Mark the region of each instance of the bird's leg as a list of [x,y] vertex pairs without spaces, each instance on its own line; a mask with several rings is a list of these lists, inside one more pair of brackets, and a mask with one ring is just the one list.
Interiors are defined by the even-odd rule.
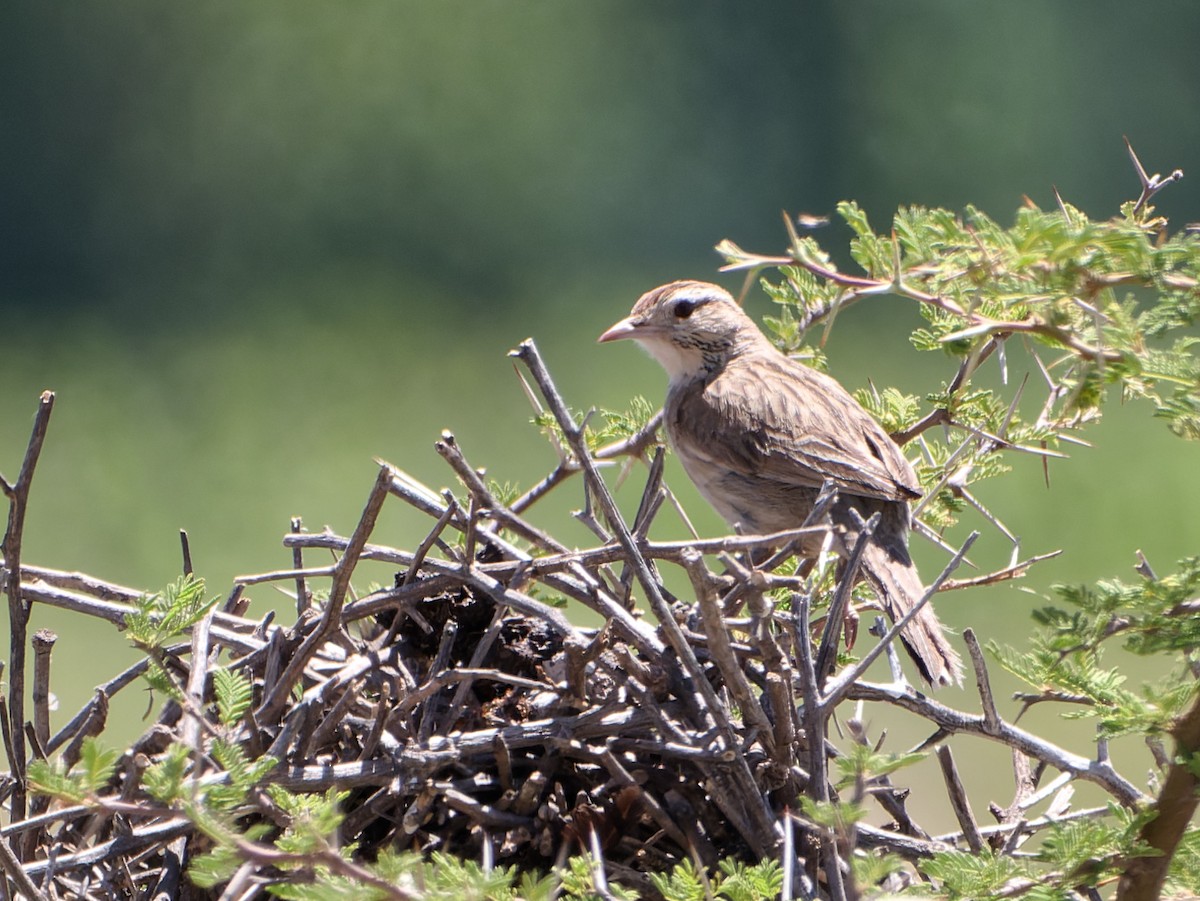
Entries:
[[853,648],[857,638],[860,616],[852,603],[847,610],[843,622],[843,637],[846,650],[850,652]]
[[[847,606],[842,625],[844,645],[847,652],[851,651],[856,643],[860,618],[860,614],[852,596]],[[839,583],[846,575],[846,563],[845,559],[839,559],[836,569],[836,582]]]

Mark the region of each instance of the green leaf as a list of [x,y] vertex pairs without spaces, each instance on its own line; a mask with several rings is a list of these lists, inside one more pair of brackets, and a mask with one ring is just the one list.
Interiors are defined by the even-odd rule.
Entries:
[[690,860],[685,860],[678,864],[668,873],[648,873],[650,882],[666,901],[703,901],[709,895],[706,881],[698,871]]
[[143,778],[143,786],[151,796],[165,803],[170,803],[182,798],[184,781],[188,767],[190,753],[187,747],[181,743],[175,743],[168,748],[161,760],[148,768]]
[[243,717],[253,702],[253,684],[244,674],[227,669],[218,669],[213,674],[214,693],[217,701],[219,723],[227,728],[235,726]]
[[203,580],[188,573],[169,585],[161,592],[143,595],[136,603],[136,611],[125,615],[125,626],[132,641],[139,646],[149,648],[160,648],[170,641],[178,638],[199,621],[217,602],[218,598],[204,599],[205,584]]
[[78,775],[84,788],[90,793],[98,794],[109,784],[122,753],[115,749],[104,747],[96,737],[88,737],[82,743],[79,761],[71,771]]
[[657,408],[640,395],[632,398],[626,411],[601,410],[601,424],[594,430],[589,422],[588,441],[589,449],[596,450],[605,445],[632,437],[640,432],[649,424]]
[[849,826],[866,818],[866,811],[859,805],[847,802],[818,802],[806,797],[800,797],[800,808],[807,819],[816,824],[837,833],[844,833]]
[[835,763],[842,776],[838,786],[852,786],[859,777],[870,780],[888,775],[922,760],[927,756],[923,753],[907,753],[899,754],[876,751],[864,744],[855,743],[850,746],[847,753],[836,759]]
[[89,792],[80,776],[68,774],[47,760],[39,759],[29,762],[27,774],[30,790],[36,793],[51,796],[69,804],[77,804],[87,800]]
[[778,860],[767,858],[752,866],[731,858],[727,858],[719,862],[719,868],[722,876],[718,881],[717,895],[735,901],[772,901],[779,896],[783,888],[784,872]]
[[988,848],[977,854],[955,851],[938,853],[931,859],[919,862],[919,868],[924,875],[941,883],[941,888],[953,899],[977,899],[997,894],[1009,881],[1018,877],[1031,876],[1031,871],[1028,865],[1011,857],[998,855]]

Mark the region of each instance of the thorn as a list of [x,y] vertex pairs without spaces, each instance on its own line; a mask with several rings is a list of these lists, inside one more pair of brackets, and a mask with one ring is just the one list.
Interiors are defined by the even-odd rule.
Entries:
[[1056,202],[1061,213],[1070,223],[1070,215],[1061,195],[1056,185],[1053,185],[1052,188]]

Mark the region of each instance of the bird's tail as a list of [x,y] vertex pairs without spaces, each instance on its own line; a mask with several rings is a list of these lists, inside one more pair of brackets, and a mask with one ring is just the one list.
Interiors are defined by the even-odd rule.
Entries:
[[[902,555],[895,549],[872,541],[867,543],[861,563],[862,574],[876,593],[893,623],[905,615],[924,596],[925,590],[918,573],[906,551]],[[899,635],[926,682],[935,687],[952,684],[962,685],[963,671],[961,658],[950,645],[945,631],[936,614],[931,603],[927,602]]]

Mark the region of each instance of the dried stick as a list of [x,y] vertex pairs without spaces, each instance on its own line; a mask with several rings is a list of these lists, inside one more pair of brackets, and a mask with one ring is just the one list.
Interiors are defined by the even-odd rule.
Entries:
[[341,624],[341,613],[349,587],[351,576],[373,529],[395,474],[391,466],[380,465],[380,471],[358,524],[338,564],[333,579],[330,594],[317,627],[305,638],[256,712],[259,722],[275,722],[293,687],[300,678],[310,659],[322,645],[330,634]]
[[458,516],[460,511],[456,501],[448,494],[445,510],[438,518],[434,526],[417,547],[406,572],[403,582],[405,586],[410,585],[415,580],[428,553],[439,539],[442,533],[451,520]]
[[8,877],[12,879],[17,888],[25,897],[34,901],[49,901],[49,897],[34,884],[29,874],[22,866],[6,839],[0,838],[0,867]]
[[[1030,835],[1055,825],[1081,819],[1101,818],[1112,815],[1111,806],[1100,806],[1074,811],[1057,816],[1043,816],[1020,823],[1020,832]],[[986,838],[1002,836],[1013,831],[1013,823],[1001,823],[996,825],[978,827],[980,835]],[[930,840],[951,845],[965,838],[961,831],[935,836]]]
[[978,854],[983,851],[984,845],[978,824],[971,810],[969,801],[956,767],[951,749],[944,744],[937,747],[936,752],[953,810],[972,853]]
[[136,829],[108,841],[102,842],[75,854],[62,855],[50,860],[37,860],[24,865],[25,872],[31,877],[39,877],[51,871],[57,875],[83,867],[89,867],[108,860],[112,860],[156,846],[190,832],[195,828],[191,821],[183,817],[177,817]]
[[181,547],[183,570],[183,575],[190,575],[194,573],[189,537],[186,530],[180,528],[179,532]]
[[996,706],[984,657],[977,638],[973,630],[969,627],[963,630],[963,638],[968,650],[975,674],[983,710],[985,728],[989,730],[996,730],[1001,722]]
[[[55,588],[39,581],[22,583],[22,592],[26,599],[39,603],[88,615],[105,620],[119,627],[124,627],[126,616],[135,611],[132,606]],[[242,634],[227,628],[214,625],[211,631],[213,640],[243,654],[263,649],[264,642],[248,634]],[[214,617],[214,622],[234,619],[227,614],[217,613]],[[241,620],[252,628],[255,624]],[[280,631],[277,626],[273,631]]]
[[564,546],[542,530],[535,527],[508,509],[496,499],[478,471],[472,469],[464,457],[455,437],[451,432],[443,430],[440,441],[435,442],[435,449],[450,465],[474,498],[485,506],[503,525],[537,546],[557,551],[565,551]]
[[[826,736],[828,720],[831,710],[822,705],[810,638],[810,614],[811,594],[798,597],[794,609],[800,686],[804,702],[801,713],[807,739],[810,777],[807,792],[816,803],[828,804],[831,798],[828,775]],[[805,827],[815,830],[818,844],[816,849],[824,866],[830,898],[846,900],[846,888],[842,878],[840,857],[835,836],[828,829],[805,823]],[[812,875],[815,875],[815,860]]]
[[183,853],[186,849],[186,838],[181,837],[168,844],[163,850],[163,862],[160,869],[159,877],[150,893],[150,901],[174,901],[179,895],[179,884],[183,866]]
[[[311,604],[311,594],[308,589],[306,579],[303,574],[303,549],[297,546],[292,549],[293,557],[293,567],[298,573],[295,578],[296,590],[296,608],[298,617],[303,616]],[[290,518],[290,532],[298,535],[303,529],[302,520],[299,516]]]
[[1090,759],[1070,752],[1002,720],[990,728],[984,716],[958,711],[928,697],[909,686],[883,685],[859,681],[849,685],[844,695],[849,698],[886,703],[908,710],[926,720],[947,734],[962,733],[971,734],[1001,743],[1102,788],[1124,805],[1132,808],[1146,803],[1151,799],[1114,769],[1110,762]]
[[894,642],[904,628],[930,600],[950,574],[958,567],[975,541],[979,536],[979,532],[972,532],[955,555],[918,601],[901,617],[892,626],[876,645],[869,649],[857,663],[839,676],[821,702],[824,707],[832,708],[855,682],[863,676],[868,668],[881,653]]
[[720,705],[715,693],[707,682],[691,648],[677,623],[644,557],[623,520],[587,449],[582,429],[578,427],[550,377],[532,339],[526,339],[511,355],[521,359],[529,369],[549,405],[580,464],[584,469],[589,489],[597,499],[610,525],[616,532],[619,544],[633,566],[662,630],[704,699],[710,716],[714,716]]
[[[495,573],[510,579],[520,566],[531,577],[540,575],[537,570],[538,561],[514,561],[492,564],[474,563],[465,574],[461,565],[426,558],[424,568],[440,578],[469,585],[489,595],[494,600],[521,612],[547,621],[556,631],[565,636],[573,636],[579,631],[561,612],[521,592],[510,589],[491,575]],[[659,655],[665,646],[649,624],[633,616],[609,593],[601,590],[596,578],[589,576],[590,589],[565,578],[541,578],[547,586],[564,592],[617,623],[644,654]],[[386,547],[366,545],[361,557],[404,566],[411,566],[412,555]],[[342,548],[348,540],[329,534],[285,537],[285,543],[301,543],[307,547]],[[375,605],[366,609],[361,601],[354,604],[354,615],[359,618],[395,605],[389,600],[399,597],[407,589],[393,589],[373,597]],[[424,596],[428,590],[427,583],[421,582],[412,586],[414,597]],[[564,569],[573,565],[564,558],[556,560]],[[482,528],[491,542],[499,539]],[[619,552],[611,555],[614,560],[621,558]]]
[[771,723],[733,650],[720,607],[701,556],[697,551],[684,556],[686,570],[699,604],[710,654],[720,670],[726,685],[740,709],[745,722],[756,729],[773,757],[775,750]]
[[[738,535],[683,541],[639,541],[637,545],[647,560],[665,560],[682,565],[683,554],[692,550],[705,554],[732,553],[774,547],[790,542],[804,554],[817,550],[830,530],[828,526],[809,526],[758,535]],[[565,551],[527,559],[515,559],[489,563],[475,563],[476,571],[508,579],[521,569],[530,578],[540,578],[549,573],[570,570],[577,565],[594,566],[619,562],[624,558],[624,549],[611,544],[589,549]],[[328,532],[318,534],[288,535],[283,539],[286,547],[345,549],[348,539]],[[361,558],[406,567],[412,566],[416,554],[380,545],[367,544]],[[236,577],[238,581],[251,584],[292,579],[296,572],[290,569]],[[331,575],[331,567],[323,569],[310,568],[303,571],[306,575]],[[456,563],[453,567],[442,566],[438,573],[458,573],[462,567]],[[480,532],[489,542],[497,539],[485,526]],[[771,587],[782,587],[783,581],[774,581]],[[600,584],[589,576],[589,584]],[[429,560],[432,565],[439,565],[437,560]]]
[[[642,457],[648,447],[655,443],[663,418],[663,410],[659,409],[639,431],[630,436],[599,448],[593,455],[598,461],[606,461],[624,457]],[[516,513],[521,513],[559,484],[571,476],[581,471],[579,464],[569,457],[564,457],[556,468],[540,482],[532,487],[510,505],[510,509]],[[539,409],[540,405],[535,404],[535,409]]]
[[780,768],[786,771],[792,763],[791,749],[795,735],[795,705],[792,694],[793,676],[788,657],[779,645],[772,628],[773,606],[765,596],[767,581],[759,571],[741,572],[736,560],[728,555],[722,559],[740,579],[747,577],[745,597],[751,620],[751,637],[765,668],[766,693],[769,700],[774,729],[773,740],[763,742]]
[[949,579],[944,582],[939,590],[943,592],[994,584],[1022,577],[1026,574],[1030,566],[1040,562],[1060,556],[1062,551],[1057,550],[1033,556],[991,573],[968,579]]
[[55,398],[53,391],[45,391],[41,394],[32,432],[17,479],[11,484],[0,476],[0,487],[10,501],[6,529],[0,549],[4,558],[3,590],[8,599],[10,628],[9,694],[8,711],[13,742],[10,763],[17,782],[12,795],[10,814],[11,820],[18,821],[25,817],[27,792],[25,786],[27,755],[22,729],[25,718],[25,663],[30,600],[23,595],[21,579],[21,555],[23,532],[31,483],[45,438]]
[[[31,586],[47,586],[104,601],[115,602],[120,606],[113,608],[100,607],[95,611],[87,609],[79,611],[107,619],[118,625],[122,625],[121,620],[116,618],[117,611],[126,612],[144,596],[146,592],[111,583],[82,573],[68,572],[30,565],[22,565],[21,569],[24,593],[29,593]],[[217,610],[214,615],[214,623],[222,629],[240,633],[250,634],[260,630],[261,623],[226,610]],[[34,598],[38,601],[72,609],[69,604],[57,604],[51,599]]]
[[[852,591],[866,546],[879,522],[880,514],[876,513],[865,523],[859,523],[860,530],[829,608],[815,663],[815,676],[820,687],[834,668],[842,628]],[[800,635],[798,640],[807,641],[807,635]]]
[[186,696],[189,702],[186,706],[184,722],[181,732],[181,740],[192,748],[194,755],[199,756],[201,752],[200,739],[202,728],[204,696],[208,673],[209,641],[213,616],[210,610],[193,628],[191,639],[191,665],[185,689]]
[[[438,677],[447,670],[450,661],[451,651],[458,632],[458,623],[451,617],[444,625],[438,648],[433,661],[430,666],[431,679],[430,684],[436,683]],[[432,732],[438,712],[434,703],[426,703],[417,731],[417,741],[423,744],[427,742]],[[430,693],[431,697],[441,691],[440,683]]]
[[43,748],[48,744],[50,737],[50,711],[49,707],[50,687],[50,672],[51,654],[58,635],[48,629],[39,629],[33,636],[32,644],[34,652],[34,679],[32,697],[34,712],[34,725],[39,743]]
[[[468,669],[477,671],[481,669],[485,660],[502,628],[504,617],[504,608],[498,606],[489,627],[476,645],[468,664]],[[449,708],[451,712],[459,710],[466,701],[466,697],[474,682],[473,678],[468,678],[460,682],[450,703]]]

